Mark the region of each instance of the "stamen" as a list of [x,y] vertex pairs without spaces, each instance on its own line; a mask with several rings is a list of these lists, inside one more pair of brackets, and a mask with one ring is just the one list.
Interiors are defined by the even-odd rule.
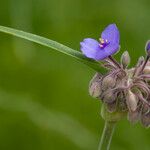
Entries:
[[104,39],[101,39],[100,43],[101,42],[103,45],[105,43]]
[[99,45],[102,49],[104,46],[105,45],[99,44]]
[[101,49],[102,48],[103,48],[109,44],[107,39],[99,38],[100,44],[99,43]]
[[101,38],[99,38],[99,41],[102,42],[104,40]]

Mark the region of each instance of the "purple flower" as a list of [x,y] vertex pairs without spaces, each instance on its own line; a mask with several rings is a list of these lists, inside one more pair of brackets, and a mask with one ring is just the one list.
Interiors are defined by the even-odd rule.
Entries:
[[81,49],[81,50],[86,57],[91,58],[97,60],[102,60],[115,53],[119,50],[119,43],[120,37],[118,29],[116,25],[114,24],[110,24],[110,25],[106,27],[104,31],[102,32],[101,37],[99,42],[94,39],[88,38],[84,39],[81,43],[80,41]]
[[147,54],[148,57],[150,57],[150,40],[148,40],[145,47]]
[[146,44],[146,48],[145,46],[146,51],[150,51],[150,40],[148,40]]

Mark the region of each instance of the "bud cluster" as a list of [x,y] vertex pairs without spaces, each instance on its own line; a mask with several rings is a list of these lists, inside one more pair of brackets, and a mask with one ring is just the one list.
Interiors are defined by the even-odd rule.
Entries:
[[135,123],[139,121],[146,127],[150,127],[150,61],[148,61],[149,57],[148,56],[145,60],[144,57],[140,57],[135,67],[133,68],[128,69],[128,66],[130,62],[130,57],[127,51],[122,54],[121,58],[120,63],[116,62],[111,56],[104,60],[103,65],[108,71],[105,75],[99,74],[101,73],[96,73],[92,79],[89,86],[89,92],[92,97],[99,99],[107,106],[107,110],[111,113],[119,111],[122,112],[126,112],[128,115],[128,120],[133,123]]

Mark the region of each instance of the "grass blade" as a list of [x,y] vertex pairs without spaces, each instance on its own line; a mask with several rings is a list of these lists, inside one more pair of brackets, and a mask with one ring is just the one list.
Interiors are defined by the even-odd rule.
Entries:
[[39,44],[45,46],[46,46],[53,49],[68,55],[71,56],[75,58],[81,62],[87,65],[93,69],[97,71],[101,71],[100,64],[100,63],[94,60],[90,59],[86,57],[80,52],[57,42],[43,37],[33,34],[22,31],[7,27],[1,26],[0,27],[0,32],[2,32],[13,35],[14,36],[22,38]]

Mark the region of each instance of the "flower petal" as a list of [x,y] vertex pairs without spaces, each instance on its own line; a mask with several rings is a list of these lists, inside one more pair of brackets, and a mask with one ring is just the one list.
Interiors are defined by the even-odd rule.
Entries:
[[108,42],[109,42],[113,44],[119,44],[120,36],[119,31],[116,25],[117,24],[110,24],[110,25],[106,27],[104,31],[102,32],[101,37],[106,40],[107,38]]
[[82,51],[84,55],[90,58],[96,59],[97,55],[96,57],[97,52],[101,51],[100,50],[99,42],[95,40],[90,38],[87,38],[82,41],[84,42],[80,42],[81,47],[81,51]]
[[119,49],[119,45],[117,44],[111,44],[107,45],[104,49],[104,50],[107,55],[108,56],[112,55],[118,51]]
[[102,60],[108,57],[109,56],[106,52],[106,51],[103,50],[105,49],[101,49],[96,53],[95,60]]
[[102,60],[108,57],[109,56],[110,56],[115,53],[119,50],[119,45],[117,44],[110,44],[103,49],[101,49],[98,51],[97,52],[95,56],[95,60]]

